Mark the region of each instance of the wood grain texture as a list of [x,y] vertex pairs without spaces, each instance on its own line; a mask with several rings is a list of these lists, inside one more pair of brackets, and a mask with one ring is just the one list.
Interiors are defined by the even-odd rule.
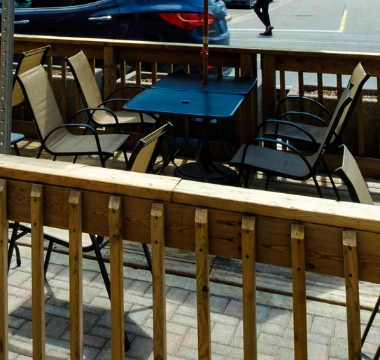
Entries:
[[32,270],[32,305],[33,309],[32,316],[33,357],[40,359],[45,359],[45,308],[44,285],[44,248],[43,229],[44,219],[43,204],[44,200],[43,191],[43,186],[39,184],[34,184],[31,186],[30,201],[31,225],[31,234],[32,250],[31,254]]
[[153,331],[154,335],[153,340],[153,344],[154,360],[163,360],[167,358],[166,318],[166,301],[165,266],[165,227],[164,204],[160,203],[153,203],[151,211],[151,233],[152,265],[153,304]]
[[195,224],[196,268],[197,309],[198,339],[198,360],[211,360],[211,327],[210,312],[209,269],[208,264],[209,248],[208,225],[208,213],[206,209],[197,209],[195,213]]
[[243,216],[242,223],[242,262],[243,284],[243,327],[244,349],[244,359],[257,360],[257,350],[256,317],[256,252],[255,229],[255,217]]
[[110,255],[111,295],[111,349],[112,359],[121,360],[125,358],[124,333],[124,313],[123,270],[123,249],[122,226],[122,203],[120,197],[112,196],[111,195],[109,203],[109,227],[110,249]]
[[293,279],[293,311],[294,333],[294,356],[295,360],[302,360],[308,358],[307,341],[307,325],[306,292],[305,249],[305,227],[301,224],[292,223],[291,228],[292,275]]
[[[8,299],[8,256],[7,258],[8,250],[8,232],[7,209],[7,185],[5,180],[0,180],[0,299]],[[8,301],[0,301],[0,360],[8,360],[9,356],[8,352],[9,347],[8,340]]]
[[74,360],[83,360],[83,287],[82,264],[82,215],[81,192],[78,190],[71,190],[68,201],[69,205],[68,215],[69,225],[69,269],[70,291],[70,358]]
[[343,242],[343,248],[344,266],[346,290],[346,297],[347,323],[348,345],[348,356],[349,360],[361,359],[361,338],[360,315],[359,290],[359,282],[358,257],[356,232],[346,230],[342,232]]

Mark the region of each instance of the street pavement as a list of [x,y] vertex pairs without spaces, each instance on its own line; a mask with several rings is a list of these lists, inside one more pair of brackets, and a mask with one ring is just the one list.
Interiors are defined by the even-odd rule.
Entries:
[[[197,359],[197,333],[195,279],[166,275],[168,360],[186,360]],[[125,324],[131,343],[131,349],[126,355],[126,360],[153,360],[152,347],[152,290],[151,275],[149,271],[124,268],[124,288]],[[259,360],[293,360],[293,325],[292,298],[263,292],[257,292],[257,328]],[[53,253],[49,267],[45,288],[46,298],[46,347],[47,359],[69,359],[69,299],[68,256],[57,253]],[[111,359],[110,344],[110,303],[95,261],[83,259],[84,307],[84,360],[104,360]],[[213,360],[243,359],[242,288],[212,283],[210,288],[211,294],[212,348]],[[21,245],[22,265],[18,269],[12,261],[9,279],[9,336],[10,350],[9,359],[25,360],[32,359],[31,322],[31,275],[30,248]],[[311,301],[307,301],[307,310],[309,359],[326,360],[347,359],[346,307]],[[372,358],[380,341],[380,317],[377,318],[363,349],[365,359]],[[369,311],[361,311],[361,320],[364,327],[369,315]]]

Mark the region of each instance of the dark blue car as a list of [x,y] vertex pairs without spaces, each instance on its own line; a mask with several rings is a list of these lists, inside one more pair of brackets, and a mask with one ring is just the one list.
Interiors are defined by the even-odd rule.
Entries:
[[[120,39],[171,42],[194,43],[202,43],[203,31],[203,0],[15,0],[15,33],[25,34]],[[226,22],[226,8],[223,0],[209,0],[209,44],[229,45],[230,40]]]

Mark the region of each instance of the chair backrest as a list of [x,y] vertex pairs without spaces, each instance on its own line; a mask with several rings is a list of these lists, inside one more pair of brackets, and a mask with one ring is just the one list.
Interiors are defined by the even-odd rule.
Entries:
[[78,87],[81,97],[83,103],[85,108],[91,108],[98,107],[102,102],[102,97],[87,58],[82,50],[79,53],[69,58],[65,59],[72,72]]
[[335,170],[341,178],[347,187],[349,193],[352,201],[367,204],[373,205],[373,202],[371,196],[358,166],[354,158],[345,145],[342,145],[343,151],[343,161],[341,167]]
[[370,77],[371,75],[365,72],[361,62],[355,67],[352,73],[351,77],[348,83],[347,87],[350,87],[350,95],[352,99],[351,103],[345,109],[342,117],[338,124],[331,140],[331,143],[335,141],[337,137],[341,137],[345,130],[354,108],[360,96],[363,87],[365,83]]
[[[25,52],[21,55],[16,68],[15,75],[21,74],[35,67],[40,64],[44,63],[46,55],[50,48],[50,44],[49,46],[39,48]],[[14,80],[13,84],[12,97],[12,107],[20,104],[24,102],[25,100],[22,90],[19,84]]]
[[156,161],[160,147],[160,146],[167,135],[169,128],[172,126],[171,123],[167,123],[143,138],[139,140],[131,155],[128,163],[127,170],[142,173],[148,173],[153,171],[153,167]]
[[[46,136],[54,129],[63,124],[63,120],[56,100],[45,70],[42,65],[39,65],[34,68],[16,76],[16,79],[21,86],[25,98],[31,109],[39,136],[42,143]],[[60,138],[68,132],[63,128],[58,131],[55,131],[53,135],[49,137],[49,143],[53,142]]]
[[308,157],[310,163],[312,167],[315,174],[322,160],[327,147],[330,142],[332,137],[335,132],[339,122],[347,116],[347,112],[346,109],[352,101],[350,93],[352,85],[348,85],[343,92],[336,107],[325,133],[324,137],[320,144],[318,151],[312,155]]

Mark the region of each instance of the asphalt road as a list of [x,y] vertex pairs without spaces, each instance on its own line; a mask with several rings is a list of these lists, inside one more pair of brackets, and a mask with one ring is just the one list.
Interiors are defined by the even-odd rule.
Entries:
[[[254,47],[282,50],[317,51],[340,51],[360,53],[380,53],[380,0],[275,0],[269,7],[271,22],[274,28],[272,37],[258,36],[265,28],[252,10],[233,8],[228,8],[228,15],[232,16],[228,24],[231,36],[231,46]],[[296,82],[297,75],[293,73],[287,73],[286,82],[287,88]],[[336,77],[325,75],[323,80],[325,85],[336,85]],[[305,74],[305,83],[316,84],[316,76]],[[376,88],[375,79],[371,79],[366,84],[366,88]]]
[[270,6],[271,23],[275,27],[272,37],[262,37],[257,34],[265,29],[253,10],[235,9],[227,9],[231,19],[228,24],[231,35],[231,46],[264,47],[270,49],[317,50],[380,53],[380,0],[275,0]]

